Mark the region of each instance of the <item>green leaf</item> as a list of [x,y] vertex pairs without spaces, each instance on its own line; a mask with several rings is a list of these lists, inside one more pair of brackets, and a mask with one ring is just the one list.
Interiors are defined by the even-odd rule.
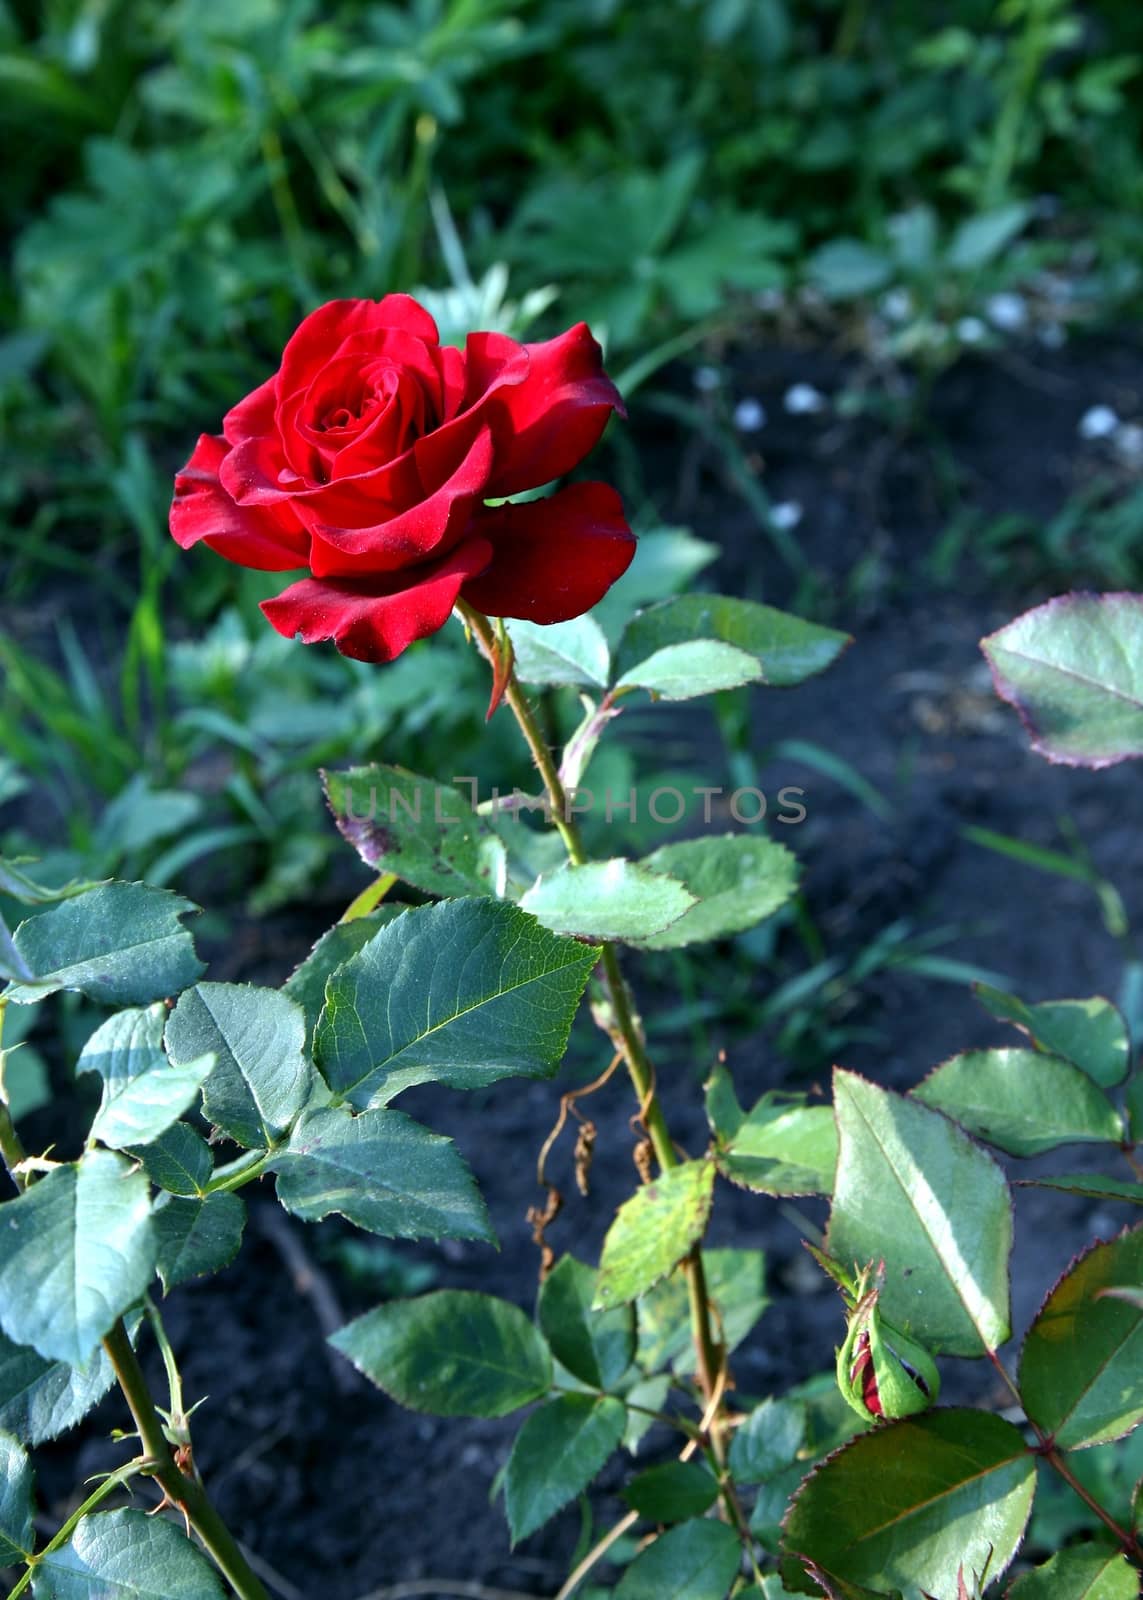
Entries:
[[157,1270],[166,1293],[179,1284],[220,1270],[234,1259],[240,1247],[246,1212],[245,1204],[238,1195],[218,1191],[201,1199],[165,1196],[156,1204],[153,1215],[157,1246]]
[[126,1148],[126,1153],[141,1162],[148,1176],[155,1185],[176,1195],[191,1197],[203,1195],[214,1170],[210,1148],[199,1134],[184,1122],[176,1122],[150,1143],[144,1146]]
[[1035,1462],[1017,1428],[993,1414],[964,1409],[939,1409],[878,1427],[844,1446],[811,1474],[794,1499],[783,1528],[783,1550],[816,1563],[828,1576],[881,1591],[898,1588],[908,1600],[921,1600],[922,1590],[939,1600],[957,1600],[957,1568],[997,1579],[1008,1566],[1023,1536],[1036,1484]]
[[806,1106],[803,1097],[792,1097],[773,1091],[764,1094],[748,1115],[739,1108],[730,1076],[724,1066],[716,1066],[706,1087],[707,1114],[716,1139],[715,1159],[719,1170],[730,1181],[757,1192],[779,1195],[831,1194],[833,1188],[838,1152],[838,1137],[834,1114],[829,1106]]
[[[769,1303],[765,1288],[765,1257],[761,1251],[749,1249],[706,1249],[703,1254],[708,1294],[716,1312],[720,1338],[732,1352],[756,1325]],[[637,1308],[638,1330],[638,1360],[645,1370],[653,1371],[669,1362],[678,1370],[693,1369],[693,1350],[687,1285],[683,1271],[678,1269],[639,1299]]]
[[895,269],[890,258],[858,240],[839,238],[822,245],[810,257],[806,265],[810,280],[815,288],[827,298],[841,300],[869,295],[888,285]]
[[1017,1578],[1008,1591],[1006,1600],[1139,1600],[1139,1573],[1129,1565],[1122,1550],[1109,1544],[1094,1542],[1061,1550],[1044,1564]]
[[710,1213],[715,1168],[710,1161],[692,1160],[673,1167],[636,1191],[619,1209],[604,1241],[594,1306],[603,1309],[626,1303],[639,1297],[670,1273],[703,1235]]
[[1011,1197],[1003,1173],[994,1160],[942,1114],[841,1070],[834,1073],[834,1094],[839,1133],[839,1157],[827,1239],[828,1254],[846,1269],[885,1257],[887,1271],[880,1302],[883,1316],[933,1350],[972,1357],[997,1347],[1010,1336],[1008,1264],[1012,1241]]
[[333,926],[315,944],[310,954],[295,970],[282,987],[282,992],[302,1006],[307,1018],[308,1036],[312,1037],[325,1001],[326,984],[330,974],[356,954],[384,926],[404,912],[405,905],[381,905],[373,912]]
[[1143,1226],[1138,1226],[1110,1242],[1095,1244],[1055,1285],[1028,1332],[1020,1357],[1019,1384],[1026,1414],[1064,1449],[1075,1449],[1119,1438],[1143,1421],[1143,1307],[1111,1296],[1107,1291],[1115,1288],[1136,1289],[1143,1283]]
[[734,1430],[729,1453],[729,1465],[735,1480],[747,1484],[763,1482],[793,1465],[806,1440],[807,1418],[805,1406],[796,1400],[769,1398],[753,1409],[746,1422]]
[[670,1524],[700,1516],[714,1504],[718,1497],[718,1483],[707,1468],[695,1462],[671,1461],[650,1468],[637,1476],[622,1490],[622,1497],[630,1507],[646,1519],[657,1524]]
[[544,626],[521,620],[508,621],[507,630],[514,650],[516,671],[522,681],[535,684],[576,685],[599,688],[607,686],[610,669],[610,654],[606,638],[598,623],[588,614],[570,621]]
[[64,1362],[47,1360],[25,1345],[15,1344],[0,1333],[0,1428],[15,1435],[32,1447],[54,1438],[78,1423],[107,1392],[114,1382],[114,1372],[102,1349],[97,1350],[83,1368],[73,1368]]
[[1061,1058],[1028,1049],[1004,1048],[963,1052],[937,1067],[911,1092],[914,1098],[943,1112],[982,1139],[1015,1156],[1030,1157],[1067,1143],[1084,1142],[1120,1143],[1124,1135],[1120,1117],[1097,1086],[1075,1066]]
[[5,997],[17,1003],[33,1003],[61,989],[77,990],[108,1007],[142,1005],[176,994],[195,981],[204,969],[195,953],[191,934],[181,926],[180,917],[199,909],[183,897],[142,884],[112,882],[62,902],[20,924],[14,937],[15,948],[33,975],[33,980],[9,986]]
[[702,594],[691,594],[659,603],[637,614],[624,633],[617,658],[621,684],[637,683],[644,687],[642,667],[650,657],[669,648],[710,640],[753,658],[765,685],[790,687],[828,668],[850,641],[849,636],[755,602]]
[[1120,1201],[1138,1205],[1143,1203],[1143,1184],[1135,1182],[1110,1178],[1094,1173],[1061,1174],[1026,1180],[1016,1180],[1020,1186],[1034,1186],[1048,1188],[1102,1200]]
[[501,1417],[547,1394],[552,1382],[551,1352],[541,1334],[518,1307],[488,1295],[467,1291],[441,1290],[409,1300],[383,1304],[340,1329],[330,1340],[363,1374],[403,1406],[441,1416]]
[[741,1549],[736,1534],[727,1524],[711,1519],[698,1519],[682,1523],[663,1534],[637,1555],[625,1572],[614,1592],[614,1600],[725,1600],[739,1568]]
[[336,1212],[359,1227],[392,1238],[472,1238],[496,1242],[483,1202],[468,1168],[450,1139],[433,1133],[403,1113],[391,1109],[367,1111],[355,1117],[344,1107],[317,1110],[305,1116],[294,1129],[287,1149],[275,1159],[278,1198],[287,1210],[312,1223]]
[[977,998],[994,1017],[1011,1022],[1028,1035],[1039,1049],[1069,1061],[1104,1089],[1118,1085],[1126,1075],[1131,1055],[1126,1024],[1118,1008],[1103,997],[1047,1002],[1029,1005],[1017,997],[978,983],[973,987]]
[[949,267],[960,271],[976,271],[996,258],[1023,230],[1031,215],[1030,209],[1024,202],[1015,202],[1008,205],[976,214],[959,225],[950,243],[946,259]]
[[505,1474],[505,1503],[513,1547],[529,1536],[586,1488],[620,1444],[626,1420],[625,1406],[618,1399],[566,1393],[536,1409],[525,1421],[515,1439]]
[[329,978],[326,1007],[314,1042],[320,1068],[333,1092],[360,1109],[383,1104],[410,1085],[438,1081],[455,1088],[480,1088],[512,1075],[539,1078],[551,1076],[562,1059],[577,1006],[599,951],[574,941],[557,938],[515,907],[487,900],[466,899],[407,911]]
[[173,1522],[152,1517],[143,1511],[130,1508],[85,1516],[64,1546],[44,1556],[37,1568],[32,1590],[36,1600],[117,1600],[224,1600],[224,1591],[211,1563]]
[[788,901],[797,886],[798,866],[796,858],[782,845],[768,838],[742,834],[688,840],[662,846],[640,864],[647,869],[679,881],[698,903],[665,929],[637,942],[648,949],[673,949],[698,942],[719,939],[747,929],[772,914]]
[[203,1090],[204,1113],[236,1142],[250,1149],[271,1145],[280,1140],[306,1102],[312,1084],[312,1069],[306,1055],[306,1020],[300,1006],[278,991],[249,985],[206,982],[182,994],[166,1026],[166,1049],[177,1066],[214,1054],[217,1063]]
[[745,651],[715,640],[696,640],[664,646],[631,667],[618,680],[616,688],[642,688],[667,700],[686,700],[763,681],[763,671],[757,659]]
[[161,1046],[167,1012],[160,1002],[145,1009],[133,1009],[120,1012],[107,1019],[87,1041],[77,1061],[76,1073],[97,1073],[103,1081],[102,1099],[91,1130],[91,1137],[115,1149],[144,1146],[160,1136],[197,1100],[199,1091],[216,1064],[212,1053],[179,1066],[169,1061]]
[[327,799],[340,832],[372,869],[392,873],[426,893],[450,897],[503,895],[506,878],[506,853],[503,843],[458,790],[400,768],[379,763],[342,772],[322,772]]
[[79,1163],[55,1168],[18,1197],[0,1206],[0,1326],[12,1341],[32,1346],[42,1356],[80,1366],[119,1317],[145,1291],[154,1269],[155,1251],[147,1179],[120,1156],[93,1149]]
[[1098,768],[1143,755],[1143,596],[1128,594],[1075,594],[1055,599],[1028,612],[982,641],[982,648],[991,666],[997,693],[1018,710],[1035,750],[1053,762]]
[[640,534],[634,558],[627,571],[591,613],[611,641],[617,640],[634,610],[687,588],[700,571],[717,559],[720,551],[716,544],[698,539],[686,528],[664,528]]
[[612,1389],[626,1373],[635,1355],[635,1316],[630,1306],[622,1306],[610,1311],[592,1310],[597,1284],[596,1270],[566,1254],[542,1283],[538,1301],[538,1322],[557,1360],[580,1381],[599,1389]]
[[667,1374],[659,1374],[641,1380],[628,1388],[623,1398],[628,1407],[628,1413],[624,1436],[624,1446],[633,1456],[637,1453],[642,1440],[655,1424],[655,1419],[647,1412],[663,1412],[671,1386],[671,1377]]
[[33,1517],[33,1470],[27,1454],[17,1439],[6,1433],[0,1433],[0,1566],[6,1567],[23,1562],[32,1554],[35,1544]]
[[541,876],[520,900],[520,907],[553,932],[598,940],[645,941],[677,922],[698,903],[677,879],[657,873],[619,857],[605,862],[566,866]]

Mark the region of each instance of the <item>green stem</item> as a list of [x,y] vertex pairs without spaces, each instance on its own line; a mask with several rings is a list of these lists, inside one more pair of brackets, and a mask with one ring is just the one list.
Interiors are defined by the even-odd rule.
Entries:
[[275,1154],[274,1149],[248,1151],[233,1161],[217,1169],[205,1185],[204,1194],[234,1191],[258,1179],[266,1169]]
[[143,1458],[136,1458],[107,1475],[99,1485],[67,1519],[44,1548],[36,1553],[27,1564],[26,1569],[8,1595],[7,1600],[17,1600],[33,1579],[37,1567],[49,1555],[66,1544],[82,1519],[97,1508],[105,1498],[132,1478],[145,1472],[148,1464]]

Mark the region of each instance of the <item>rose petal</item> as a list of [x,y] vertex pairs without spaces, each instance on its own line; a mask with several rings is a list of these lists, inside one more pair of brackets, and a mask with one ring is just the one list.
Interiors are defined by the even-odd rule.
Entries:
[[453,474],[438,490],[426,495],[406,511],[366,528],[337,528],[322,523],[312,524],[313,544],[310,565],[315,577],[352,576],[358,573],[390,572],[424,560],[433,553],[452,547],[467,526],[475,502],[482,497],[493,460],[493,443],[490,429],[481,427]]
[[275,374],[231,408],[223,420],[223,436],[232,447],[248,439],[261,437],[273,432],[275,410],[277,402],[277,375]]
[[277,396],[282,400],[307,387],[314,376],[351,338],[362,339],[390,330],[401,332],[430,345],[439,345],[439,332],[431,315],[409,295],[391,294],[378,301],[364,299],[331,301],[317,309],[304,319],[285,346],[278,378]]
[[305,644],[333,639],[340,653],[354,659],[376,663],[391,661],[415,640],[438,631],[448,619],[464,581],[488,564],[492,548],[483,538],[470,537],[443,560],[407,570],[387,582],[383,577],[368,582],[301,580],[275,598],[262,602],[261,609],[273,627],[287,639],[300,635]]
[[257,570],[282,571],[308,565],[310,539],[287,505],[272,511],[262,507],[239,507],[219,482],[218,469],[229,449],[224,437],[201,435],[188,464],[177,474],[169,524],[172,536],[184,550],[201,541],[228,561]]
[[606,484],[591,482],[572,485],[545,499],[481,510],[472,520],[471,531],[492,544],[493,559],[486,571],[464,583],[464,599],[488,615],[520,618],[544,625],[577,617],[594,606],[630,565],[637,543],[627,524],[619,495]]

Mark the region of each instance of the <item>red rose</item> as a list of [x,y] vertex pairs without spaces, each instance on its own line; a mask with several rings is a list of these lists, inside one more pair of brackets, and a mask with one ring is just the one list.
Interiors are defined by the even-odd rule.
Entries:
[[389,661],[413,641],[442,628],[459,596],[487,614],[551,623],[575,617],[593,606],[628,566],[635,548],[617,493],[602,483],[579,483],[539,501],[490,507],[483,502],[534,488],[566,473],[593,448],[621,397],[602,369],[600,351],[584,323],[545,343],[522,345],[496,332],[470,334],[464,351],[442,346],[432,317],[410,296],[390,295],[380,301],[333,301],[307,316],[286,346],[278,372],[227,413],[221,436],[202,435],[188,464],[177,476],[169,527],[183,549],[201,541],[238,565],[269,571],[308,569],[309,575],[261,607],[278,632],[310,642],[333,639],[342,654],[367,661]]

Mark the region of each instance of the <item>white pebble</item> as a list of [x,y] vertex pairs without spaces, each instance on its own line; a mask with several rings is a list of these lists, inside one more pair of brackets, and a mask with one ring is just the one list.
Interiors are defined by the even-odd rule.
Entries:
[[826,407],[826,397],[813,386],[807,383],[796,383],[789,388],[784,397],[784,408],[790,415],[805,415],[818,413]]
[[769,518],[772,526],[780,531],[788,531],[793,529],[801,522],[803,515],[803,508],[801,504],[793,501],[776,503],[770,507]]
[[695,369],[692,376],[692,381],[695,388],[704,393],[711,392],[719,387],[721,380],[720,375],[717,369],[708,365],[702,365]]
[[978,344],[986,337],[987,331],[986,324],[977,316],[966,316],[959,319],[955,326],[956,335],[962,344],[971,345]]
[[1143,425],[1123,423],[1116,428],[1113,439],[1114,446],[1118,454],[1132,464],[1143,463]]
[[996,328],[1009,332],[1019,330],[1026,325],[1028,318],[1028,310],[1026,302],[1022,296],[1016,293],[1006,291],[993,294],[986,303],[986,312],[989,320]]
[[1083,439],[1093,441],[1108,438],[1120,427],[1120,420],[1116,412],[1108,406],[1100,404],[1090,407],[1082,416],[1078,425],[1078,432]]
[[765,409],[756,398],[747,397],[739,401],[734,408],[733,419],[735,427],[742,432],[757,432],[764,427],[767,419]]
[[892,322],[903,322],[911,315],[913,308],[912,297],[907,289],[898,287],[886,292],[881,298],[880,307],[884,315]]

